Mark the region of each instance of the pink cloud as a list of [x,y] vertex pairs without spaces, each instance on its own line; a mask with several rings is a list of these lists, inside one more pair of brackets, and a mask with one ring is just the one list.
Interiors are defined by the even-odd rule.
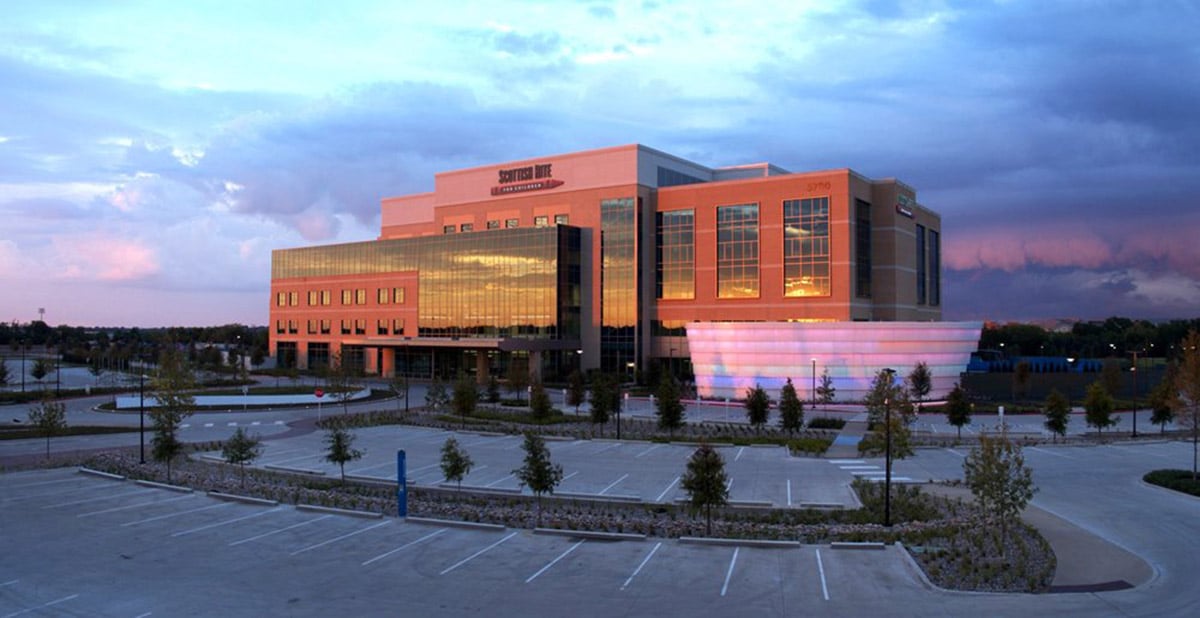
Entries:
[[1106,241],[1090,231],[1046,231],[1036,236],[1030,236],[1028,229],[1009,228],[965,233],[946,241],[944,262],[946,267],[955,270],[991,269],[1012,272],[1033,265],[1053,267],[1075,267],[1093,269],[1105,266],[1112,262],[1113,250]]
[[58,277],[71,279],[93,278],[101,281],[118,282],[140,280],[157,274],[162,270],[156,250],[139,241],[95,235],[87,238],[57,239],[54,244],[59,260]]

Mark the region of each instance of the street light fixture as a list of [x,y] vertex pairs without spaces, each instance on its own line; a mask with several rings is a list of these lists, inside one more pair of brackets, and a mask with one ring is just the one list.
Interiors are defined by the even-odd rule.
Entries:
[[145,374],[139,374],[139,406],[140,428],[140,464],[146,464],[145,451],[145,421],[144,392],[144,388]]

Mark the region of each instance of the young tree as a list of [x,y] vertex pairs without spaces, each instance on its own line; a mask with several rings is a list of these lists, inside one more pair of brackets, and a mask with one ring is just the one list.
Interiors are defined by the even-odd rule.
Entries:
[[0,357],[0,386],[7,385],[9,378],[9,370],[4,360]]
[[[101,378],[104,372],[104,368],[98,354],[89,360],[88,370],[90,375],[92,375],[95,380],[95,384],[99,386],[101,382]],[[1,380],[0,383],[4,383]]]
[[425,397],[426,406],[430,409],[436,412],[440,411],[449,403],[449,398],[444,384],[440,380],[435,378],[427,390]]
[[562,465],[551,463],[550,454],[543,439],[538,435],[531,432],[526,432],[523,447],[525,454],[523,465],[512,472],[519,481],[522,487],[528,486],[537,499],[537,524],[540,525],[541,497],[543,493],[553,494],[554,488],[561,482],[563,475]]
[[477,406],[478,392],[473,379],[465,373],[460,372],[454,383],[451,402],[454,413],[460,416],[463,425],[465,428],[467,417],[475,412]]
[[655,403],[659,429],[666,429],[669,433],[669,437],[673,439],[673,432],[684,424],[685,407],[682,401],[679,383],[670,372],[665,372],[661,377],[656,394]]
[[54,400],[47,394],[39,404],[34,405],[28,412],[28,422],[40,433],[46,437],[46,458],[50,458],[50,441],[52,436],[64,430],[67,426],[65,414],[65,404]]
[[1014,403],[1020,398],[1025,398],[1028,393],[1028,386],[1031,379],[1031,366],[1029,362],[1025,361],[1019,361],[1014,369],[1013,378],[1013,395]]
[[408,377],[401,372],[397,371],[388,383],[389,387],[396,399],[397,412],[400,412],[400,399],[403,398],[404,402],[404,412],[407,413],[409,408],[409,404],[410,382]]
[[799,431],[803,425],[804,412],[802,403],[799,399],[795,387],[789,377],[781,390],[779,408],[780,417],[779,424],[782,429],[791,432]]
[[610,416],[615,410],[614,401],[619,406],[619,392],[614,378],[606,374],[596,375],[592,383],[590,395],[590,410],[591,422],[595,425],[601,425],[601,436],[602,434],[602,426],[608,422]]
[[1114,409],[1114,402],[1112,397],[1101,382],[1095,382],[1088,388],[1084,404],[1086,421],[1088,426],[1097,428],[1099,438],[1102,434],[1102,429],[1117,424],[1117,419],[1112,416]]
[[1111,399],[1118,397],[1121,383],[1121,372],[1120,361],[1116,359],[1107,359],[1103,362],[1100,380],[1103,387]]
[[1193,481],[1198,478],[1198,460],[1200,449],[1200,332],[1193,330],[1188,333],[1183,342],[1183,356],[1175,376],[1175,395],[1172,399],[1178,425],[1191,433],[1193,444]]
[[469,474],[474,464],[473,460],[469,456],[460,446],[455,437],[448,437],[441,450],[441,468],[446,482],[455,481],[461,491],[461,482],[465,476]]
[[957,428],[957,439],[961,439],[961,435],[962,427],[970,423],[971,419],[972,406],[967,396],[967,392],[962,388],[960,384],[956,383],[954,387],[947,396],[945,411],[947,418],[947,422]]
[[688,493],[688,505],[693,512],[705,510],[707,534],[711,535],[712,509],[727,504],[729,496],[728,480],[724,470],[724,460],[708,443],[702,443],[689,459],[685,473],[681,480],[681,488]]
[[348,414],[348,403],[354,396],[358,387],[359,369],[341,353],[332,354],[331,365],[324,368],[326,387],[327,392],[343,406],[343,414]]
[[226,462],[232,465],[238,465],[240,469],[240,483],[243,487],[245,483],[245,466],[254,461],[262,454],[261,439],[258,435],[248,435],[243,428],[239,427],[235,432],[224,444],[222,448],[222,455]]
[[908,376],[907,379],[909,391],[916,400],[917,410],[920,411],[923,399],[930,393],[932,386],[932,376],[927,364],[923,361],[919,361],[915,366]]
[[[904,459],[914,454],[911,433],[908,425],[900,414],[894,413],[890,415],[891,453],[892,459]],[[860,441],[858,447],[859,452],[866,456],[882,456],[887,454],[888,431],[882,419],[877,428],[867,433]]]
[[747,389],[744,405],[749,423],[758,431],[767,422],[769,415],[769,399],[765,390],[756,384],[754,387]]
[[1051,431],[1055,442],[1058,437],[1065,437],[1070,416],[1070,404],[1066,397],[1056,389],[1052,389],[1044,404],[1046,421],[1044,425],[1047,430]]
[[152,454],[155,460],[165,463],[167,470],[167,481],[171,482],[173,460],[183,452],[184,445],[178,438],[178,430],[183,421],[193,413],[195,406],[193,391],[195,387],[194,374],[184,359],[176,350],[168,350],[161,356],[158,370],[151,384],[156,404],[149,412],[154,430]]
[[1149,404],[1152,410],[1151,423],[1160,426],[1160,434],[1165,434],[1165,425],[1175,420],[1175,411],[1172,405],[1175,395],[1176,371],[1171,367],[1164,378],[1151,392],[1149,398]]
[[530,410],[531,417],[536,421],[541,422],[549,420],[554,415],[554,407],[546,390],[540,382],[534,382],[531,387]]
[[511,394],[515,394],[518,401],[523,401],[523,394],[530,385],[530,378],[528,368],[526,363],[519,363],[515,358],[510,360],[506,377],[508,390]]
[[1005,435],[991,436],[981,435],[979,447],[973,448],[963,464],[965,480],[975,498],[978,509],[983,516],[999,525],[1002,538],[1006,538],[1011,524],[1016,521],[1036,491],[1033,484],[1031,470],[1025,466],[1020,446],[1008,440]]
[[895,374],[890,370],[881,368],[872,379],[872,383],[864,402],[868,413],[869,425],[874,426],[881,426],[886,412],[889,408],[892,415],[900,415],[906,425],[915,420],[915,412],[906,388],[895,380]]
[[568,379],[567,405],[575,406],[575,414],[579,415],[579,406],[583,404],[586,398],[587,392],[583,374],[577,368],[571,372]]
[[822,404],[828,404],[833,402],[836,394],[836,389],[833,384],[833,381],[828,372],[828,368],[824,368],[816,392],[818,401]]
[[325,441],[327,447],[326,460],[339,466],[343,483],[345,479],[344,464],[362,458],[364,453],[360,450],[351,447],[356,437],[353,433],[339,426],[335,426],[328,431]]
[[52,363],[48,360],[44,358],[39,358],[35,360],[30,371],[30,376],[34,378],[40,385],[42,380],[53,371],[54,368]]

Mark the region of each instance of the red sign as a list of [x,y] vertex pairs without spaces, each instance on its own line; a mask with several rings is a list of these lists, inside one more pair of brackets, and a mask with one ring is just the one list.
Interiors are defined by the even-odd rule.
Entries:
[[317,388],[314,393],[317,398],[322,398],[324,394],[323,390],[319,388]]
[[555,188],[564,184],[564,181],[553,179],[548,179],[509,185],[492,186],[491,191],[491,195],[499,195]]

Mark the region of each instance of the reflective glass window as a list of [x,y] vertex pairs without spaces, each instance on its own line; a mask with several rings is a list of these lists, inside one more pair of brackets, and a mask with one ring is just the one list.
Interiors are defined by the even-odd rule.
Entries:
[[549,217],[545,215],[534,216],[534,227],[545,227],[549,225]]
[[940,232],[933,230],[929,230],[929,285],[929,304],[932,306],[940,306],[940,274],[941,270],[940,257]]
[[695,295],[694,260],[694,209],[656,213],[656,296],[660,299],[693,299]]
[[923,225],[917,224],[915,241],[916,285],[917,304],[922,305],[927,303],[927,292],[926,229]]
[[501,229],[500,220],[488,220],[486,226],[488,230]]
[[784,234],[783,239],[784,295],[793,297],[814,296],[827,296],[831,294],[830,266],[829,201],[827,197],[783,201]]
[[758,204],[752,204],[717,207],[717,298],[753,298],[759,296],[759,285]]
[[566,214],[556,214],[554,217],[555,224],[564,225],[569,225],[569,216]]
[[455,225],[443,225],[443,234],[451,234],[455,233],[456,229]]
[[505,228],[511,229],[519,227],[519,219],[515,218],[510,218],[505,220]]

